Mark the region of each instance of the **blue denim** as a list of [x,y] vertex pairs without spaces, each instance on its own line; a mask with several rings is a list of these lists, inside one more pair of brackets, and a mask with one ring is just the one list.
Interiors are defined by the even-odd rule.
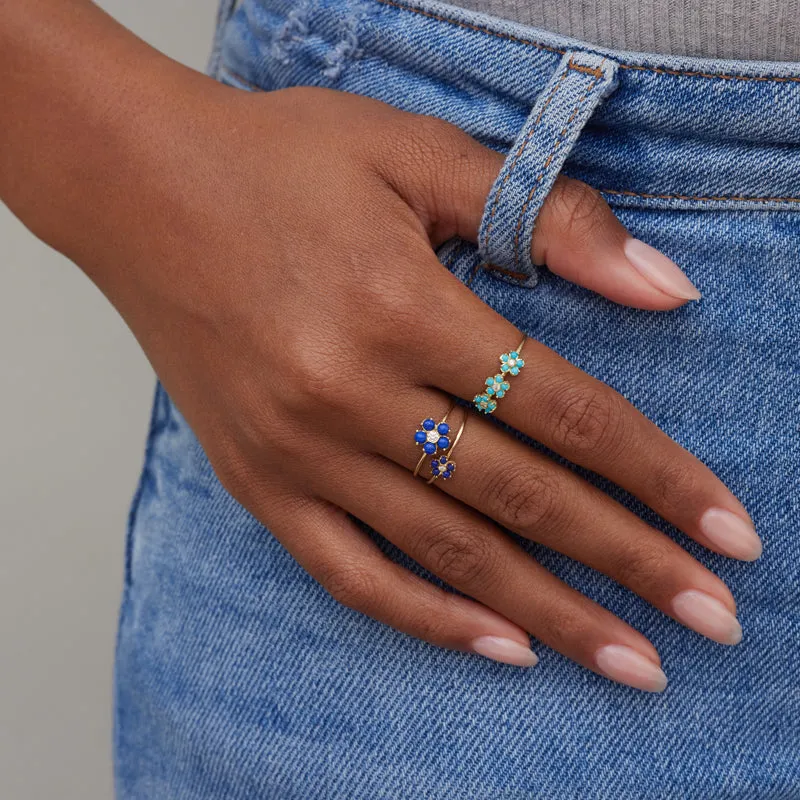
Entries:
[[[519,539],[521,546],[563,579],[643,632],[658,648],[671,683],[663,695],[646,694],[605,680],[534,641],[540,666],[525,670],[425,644],[340,605],[220,486],[198,441],[161,386],[157,386],[144,466],[130,516],[116,667],[115,740],[116,786],[120,800],[456,798],[460,799],[773,800],[800,798],[800,347],[800,64],[717,61],[612,51],[428,0],[245,0],[234,12],[226,0],[208,71],[227,84],[258,92],[309,84],[368,95],[409,111],[443,117],[508,157],[486,203],[479,245],[453,238],[437,251],[442,263],[513,324],[619,391],[683,446],[703,460],[746,504],[764,541],[764,556],[752,565],[717,556],[689,540],[616,486],[581,469],[581,474],[672,537],[729,584],[738,602],[745,640],[727,648],[700,637],[607,578],[544,547]],[[620,307],[531,263],[527,250],[537,211],[559,171],[598,187],[630,232],[671,256],[703,293],[703,300],[664,314]],[[373,531],[383,551],[418,574],[437,580]]]

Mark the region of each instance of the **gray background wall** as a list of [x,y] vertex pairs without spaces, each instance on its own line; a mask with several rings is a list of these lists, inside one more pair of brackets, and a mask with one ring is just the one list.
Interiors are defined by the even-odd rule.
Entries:
[[[111,695],[114,636],[121,583],[125,520],[141,464],[154,378],[149,365],[119,316],[75,266],[36,239],[0,204],[0,641],[0,797],[4,800],[107,800],[112,797],[111,746]],[[202,70],[213,33],[216,0],[105,0],[99,4],[147,41],[178,60]]]

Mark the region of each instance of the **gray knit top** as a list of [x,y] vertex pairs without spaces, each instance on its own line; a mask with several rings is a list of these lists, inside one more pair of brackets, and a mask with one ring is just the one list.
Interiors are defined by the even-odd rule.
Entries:
[[800,0],[594,0],[450,0],[445,2],[616,49],[728,59],[787,61],[800,61]]

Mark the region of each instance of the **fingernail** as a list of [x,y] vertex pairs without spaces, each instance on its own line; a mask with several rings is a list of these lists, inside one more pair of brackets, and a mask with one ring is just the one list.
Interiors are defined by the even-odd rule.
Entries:
[[516,641],[496,636],[481,636],[472,641],[473,650],[479,654],[494,660],[523,667],[531,667],[536,665],[539,659],[529,648]]
[[718,600],[703,592],[695,590],[688,590],[678,594],[673,598],[672,605],[675,615],[685,624],[697,632],[719,643],[733,645],[738,644],[742,638],[742,628],[736,617]]
[[682,299],[691,300],[697,300],[701,298],[701,294],[676,264],[661,252],[644,242],[635,238],[630,237],[625,241],[624,252],[629,262],[651,285],[671,296]]
[[667,677],[658,666],[643,655],[630,647],[622,645],[606,645],[598,650],[595,655],[595,661],[598,667],[606,677],[644,691],[653,692],[663,692],[667,685]]
[[734,558],[749,561],[757,560],[762,554],[762,544],[752,524],[730,511],[720,508],[710,508],[702,516],[699,522],[699,526],[703,534],[712,542]]

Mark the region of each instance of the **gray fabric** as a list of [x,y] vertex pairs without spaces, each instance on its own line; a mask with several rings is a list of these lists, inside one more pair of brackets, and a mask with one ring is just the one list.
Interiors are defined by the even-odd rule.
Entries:
[[445,0],[456,5],[616,49],[718,58],[783,61],[800,61],[800,0],[594,0]]

